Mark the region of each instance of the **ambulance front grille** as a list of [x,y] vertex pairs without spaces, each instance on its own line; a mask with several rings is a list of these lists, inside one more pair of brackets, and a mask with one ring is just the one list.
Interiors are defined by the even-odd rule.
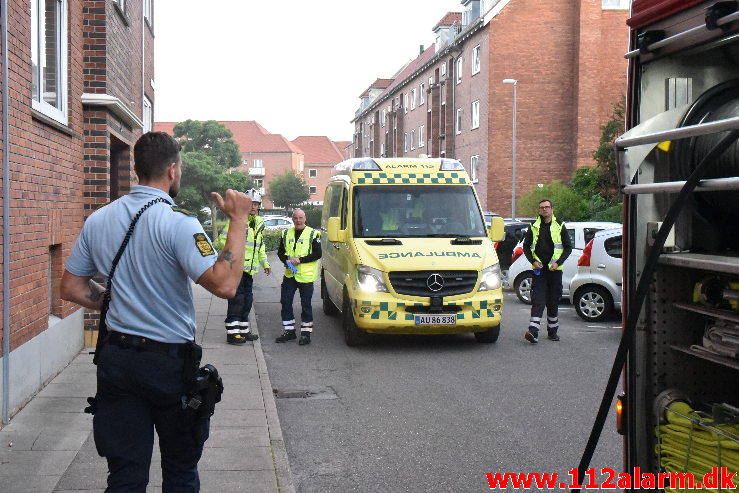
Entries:
[[[389,273],[389,278],[393,288],[398,294],[427,297],[436,296],[450,296],[464,294],[472,292],[477,282],[478,271],[396,271]],[[442,286],[439,290],[438,285],[439,281]]]

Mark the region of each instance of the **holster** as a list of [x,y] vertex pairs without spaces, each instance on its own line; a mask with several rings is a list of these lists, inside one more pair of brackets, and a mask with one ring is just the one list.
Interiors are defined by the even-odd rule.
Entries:
[[186,394],[181,397],[181,402],[183,413],[183,419],[185,425],[191,424],[198,420],[210,418],[214,413],[216,403],[220,402],[224,388],[222,380],[217,370],[213,365],[208,364],[199,369],[196,376],[189,386]]

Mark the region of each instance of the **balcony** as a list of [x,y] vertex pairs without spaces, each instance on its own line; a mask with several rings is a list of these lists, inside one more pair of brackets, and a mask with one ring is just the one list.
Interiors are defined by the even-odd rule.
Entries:
[[265,171],[264,167],[252,167],[248,168],[248,175],[251,177],[261,177],[265,176]]

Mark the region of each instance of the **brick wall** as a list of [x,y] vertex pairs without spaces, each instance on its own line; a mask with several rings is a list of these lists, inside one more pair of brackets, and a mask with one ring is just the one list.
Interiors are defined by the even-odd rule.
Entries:
[[624,91],[626,63],[622,56],[628,46],[628,35],[625,27],[626,11],[603,11],[599,2],[584,0],[578,2],[560,1],[555,4],[535,0],[517,0],[510,3],[489,25],[489,67],[490,93],[489,130],[488,209],[495,211],[510,211],[511,174],[512,152],[512,86],[499,83],[505,78],[517,79],[517,110],[516,193],[519,198],[538,184],[556,180],[567,181],[576,167],[594,164],[590,155],[597,145],[600,134],[599,126],[605,123],[619,94]]
[[[64,318],[78,308],[74,304],[60,301],[58,281],[61,277],[61,259],[67,256],[82,223],[81,211],[82,197],[80,184],[82,177],[82,111],[69,95],[68,130],[62,131],[33,117],[31,106],[31,76],[30,11],[26,2],[10,1],[8,6],[9,28],[9,128],[10,146],[3,142],[2,151],[9,150],[10,194],[10,266],[10,347],[11,351],[39,334],[49,326],[49,314]],[[82,90],[82,73],[80,64],[82,45],[80,37],[71,36],[68,51],[68,95],[80,94]],[[81,25],[81,1],[70,0],[68,15],[70,33]]]
[[[138,35],[129,33],[120,24],[122,17],[112,11],[112,2],[67,0],[68,38],[67,74],[68,124],[64,126],[48,123],[31,109],[31,68],[30,13],[28,1],[9,0],[9,99],[10,146],[3,142],[2,151],[9,150],[10,194],[6,199],[10,201],[10,340],[11,351],[45,331],[53,322],[50,315],[64,319],[80,308],[59,298],[59,283],[63,270],[63,264],[70,252],[86,216],[99,205],[127,192],[134,180],[129,149],[141,133],[100,107],[83,107],[80,98],[83,93],[111,93],[130,103],[130,109],[141,116],[141,82],[131,84],[131,74],[141,74],[141,55],[140,6],[130,2],[137,10],[131,12],[131,26],[139,18]],[[111,155],[115,155],[115,165],[111,167]]]

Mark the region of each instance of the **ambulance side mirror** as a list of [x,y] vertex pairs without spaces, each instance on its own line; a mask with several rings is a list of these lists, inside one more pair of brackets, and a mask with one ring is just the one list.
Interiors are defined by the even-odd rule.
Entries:
[[491,241],[496,242],[504,240],[505,236],[504,221],[502,217],[496,216],[491,218],[491,225],[488,231],[488,237]]
[[345,231],[340,230],[340,217],[330,217],[328,220],[328,226],[327,230],[328,236],[329,241],[334,242],[346,242],[346,236]]

